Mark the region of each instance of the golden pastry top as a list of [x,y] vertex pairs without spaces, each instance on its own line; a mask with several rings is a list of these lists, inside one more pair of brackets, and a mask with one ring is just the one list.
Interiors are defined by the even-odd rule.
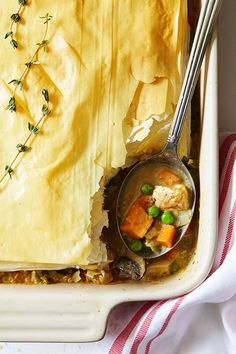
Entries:
[[[22,156],[11,181],[7,180],[0,187],[0,260],[7,262],[44,263],[67,265],[99,262],[106,259],[105,247],[98,241],[103,225],[107,223],[106,211],[102,211],[103,195],[100,183],[105,176],[110,176],[113,170],[125,164],[127,153],[132,155],[155,149],[160,149],[166,136],[179,91],[185,63],[187,30],[187,18],[186,1],[180,0],[77,0],[59,1],[49,0],[29,1],[22,12],[22,23],[18,24],[16,36],[20,47],[14,50],[7,40],[1,39],[0,74],[0,166],[2,170],[15,153],[16,146],[26,134],[28,122],[35,123],[40,113],[42,104],[41,90],[45,87],[49,90],[52,113],[43,125],[42,131],[33,142],[31,151]],[[24,89],[16,94],[17,113],[11,113],[5,109],[13,87],[7,83],[19,75],[34,51],[36,43],[42,38],[44,27],[39,17],[48,12],[53,15],[48,34],[49,43],[46,52],[40,51],[38,57],[40,64],[33,66],[25,78]],[[0,33],[2,39],[9,28],[10,16],[16,9],[16,0],[0,2]],[[187,128],[184,135],[187,142],[189,136]],[[181,150],[187,150],[186,141]],[[139,136],[134,136],[138,130]]]

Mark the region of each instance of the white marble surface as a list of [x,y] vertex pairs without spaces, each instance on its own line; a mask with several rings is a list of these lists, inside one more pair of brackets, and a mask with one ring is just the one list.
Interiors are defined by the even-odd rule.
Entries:
[[[220,131],[236,131],[236,38],[236,0],[224,0],[222,11],[220,16],[219,27],[219,111],[220,115],[219,126]],[[84,354],[107,354],[105,353],[99,353],[96,347],[96,343],[70,344],[62,344],[16,343],[0,343],[0,354],[79,354],[77,353]]]

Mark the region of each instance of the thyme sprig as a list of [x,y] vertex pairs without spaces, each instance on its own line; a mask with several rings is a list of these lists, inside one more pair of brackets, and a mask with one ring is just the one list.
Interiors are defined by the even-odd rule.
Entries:
[[[49,22],[52,18],[52,16],[48,13],[44,16],[39,17],[44,20],[45,29],[42,40],[41,42],[36,44],[38,47],[35,51],[30,60],[30,61],[25,63],[25,68],[19,79],[13,79],[7,83],[9,84],[13,84],[15,87],[13,93],[9,100],[8,104],[9,105],[5,108],[11,112],[16,112],[17,107],[16,106],[16,100],[15,98],[18,87],[21,91],[23,88],[23,81],[26,75],[32,66],[36,65],[41,63],[37,60],[38,51],[39,52],[42,47],[46,52],[46,47],[48,43],[48,40],[46,39],[48,31]],[[24,0],[20,0],[18,1],[22,1]]]
[[[12,175],[15,171],[15,165],[20,155],[27,152],[31,150],[30,143],[32,136],[36,136],[40,131],[41,125],[46,117],[51,114],[50,107],[49,94],[47,89],[43,89],[41,92],[45,102],[42,106],[42,112],[40,117],[35,125],[29,122],[28,121],[27,127],[29,132],[23,143],[18,143],[16,146],[17,152],[15,156],[12,160],[10,164],[6,165],[4,169],[4,173],[0,179],[0,184],[8,175],[11,180]],[[11,112],[16,112],[16,100],[15,98],[18,87],[21,91],[24,88],[23,81],[30,68],[34,65],[40,64],[37,58],[39,52],[42,47],[45,52],[48,42],[47,37],[49,22],[53,17],[47,13],[45,16],[39,17],[44,20],[45,30],[43,36],[42,41],[36,44],[37,48],[29,61],[25,63],[25,68],[19,79],[12,79],[8,84],[12,84],[15,86],[12,97],[10,97],[8,106],[5,108]],[[26,0],[18,0],[20,5],[23,6],[26,4]],[[19,20],[17,16],[14,16],[14,21]],[[9,34],[8,32],[7,37],[13,35],[13,33]],[[20,6],[19,13],[21,8]]]
[[20,143],[16,144],[17,152],[11,163],[5,166],[4,173],[0,179],[0,183],[8,176],[12,179],[12,174],[15,172],[14,167],[15,164],[21,154],[31,150],[31,148],[28,144],[30,140],[33,135],[37,135],[40,131],[40,126],[44,119],[51,114],[49,105],[50,103],[49,98],[49,94],[47,89],[43,89],[42,92],[41,92],[44,98],[45,102],[42,107],[42,113],[40,117],[35,125],[29,122],[27,126],[29,131],[28,135],[23,142],[24,143]]
[[27,4],[27,0],[18,0],[19,7],[17,12],[12,14],[10,18],[11,20],[10,30],[5,34],[5,39],[9,38],[10,36],[10,45],[15,49],[19,48],[18,47],[18,43],[15,38],[15,34],[13,29],[16,24],[21,21],[21,18],[20,13],[22,8]]

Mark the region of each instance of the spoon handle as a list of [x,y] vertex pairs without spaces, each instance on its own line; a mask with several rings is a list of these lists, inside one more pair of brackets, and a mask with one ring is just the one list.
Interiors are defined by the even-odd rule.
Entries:
[[192,98],[198,79],[202,62],[203,62],[207,47],[213,34],[216,22],[222,2],[224,0],[205,0],[201,11],[196,31],[185,76],[183,84],[178,102],[173,120],[171,125],[169,134],[167,140],[169,144],[177,145],[179,141],[182,130],[186,117],[187,110]]

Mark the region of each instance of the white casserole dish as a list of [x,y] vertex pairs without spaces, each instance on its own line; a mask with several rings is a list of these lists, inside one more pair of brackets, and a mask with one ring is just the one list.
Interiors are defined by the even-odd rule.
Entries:
[[92,341],[99,340],[104,333],[108,315],[112,308],[119,303],[130,301],[164,299],[178,296],[190,291],[201,283],[205,279],[209,272],[212,264],[217,237],[218,203],[218,137],[217,114],[217,42],[216,35],[206,57],[201,76],[202,128],[200,166],[200,186],[201,190],[200,205],[200,223],[198,241],[195,255],[185,271],[155,283],[147,283],[108,285],[102,286],[77,284],[27,286],[23,285],[0,285],[0,341],[44,341],[67,342]]

